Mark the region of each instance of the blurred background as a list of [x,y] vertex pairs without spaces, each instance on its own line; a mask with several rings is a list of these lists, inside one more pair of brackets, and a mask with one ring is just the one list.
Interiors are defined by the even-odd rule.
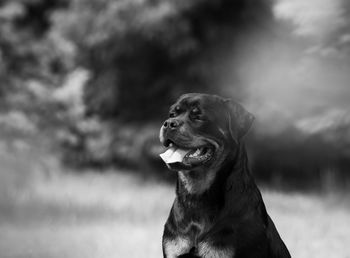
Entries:
[[174,173],[167,171],[158,156],[162,149],[158,142],[158,131],[170,105],[183,93],[192,92],[214,93],[240,102],[257,117],[246,140],[252,172],[261,188],[268,209],[293,257],[350,257],[350,231],[349,227],[350,209],[350,2],[346,0],[194,0],[190,1],[170,0],[0,0],[0,257],[55,257],[161,257],[161,241],[162,229],[174,197]]

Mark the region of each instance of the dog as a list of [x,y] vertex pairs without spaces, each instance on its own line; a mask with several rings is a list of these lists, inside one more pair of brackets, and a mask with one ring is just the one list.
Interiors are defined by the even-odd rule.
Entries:
[[163,257],[170,258],[180,257],[227,258],[286,258],[291,257],[288,250],[278,233],[273,222],[267,213],[261,194],[248,168],[247,154],[242,139],[252,124],[254,117],[239,104],[215,95],[190,93],[181,96],[170,109],[169,118],[165,120],[160,130],[160,141],[168,149],[160,155],[169,169],[177,172],[176,196],[164,228],[162,243]]

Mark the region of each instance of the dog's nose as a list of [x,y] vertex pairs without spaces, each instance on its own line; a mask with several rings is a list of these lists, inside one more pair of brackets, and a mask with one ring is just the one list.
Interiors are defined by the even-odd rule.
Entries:
[[179,127],[182,123],[180,120],[173,119],[169,119],[165,121],[163,125],[165,127],[163,128],[175,129]]

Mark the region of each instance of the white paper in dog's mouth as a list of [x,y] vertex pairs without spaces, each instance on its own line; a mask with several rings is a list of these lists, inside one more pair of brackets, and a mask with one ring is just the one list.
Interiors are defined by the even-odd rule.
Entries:
[[186,155],[186,154],[190,152],[190,149],[183,149],[172,146],[173,147],[168,148],[164,153],[162,153],[159,155],[165,163],[169,164],[170,163],[183,162],[183,160]]

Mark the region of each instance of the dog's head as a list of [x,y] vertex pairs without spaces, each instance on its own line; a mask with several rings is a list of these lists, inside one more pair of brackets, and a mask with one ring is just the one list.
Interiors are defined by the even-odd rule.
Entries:
[[164,153],[160,155],[170,169],[180,171],[191,171],[201,169],[205,169],[218,168],[230,153],[232,153],[243,135],[247,132],[251,125],[254,117],[239,104],[215,95],[191,93],[181,96],[174,105],[171,106],[168,119],[163,124],[160,130],[160,140],[167,149]]

